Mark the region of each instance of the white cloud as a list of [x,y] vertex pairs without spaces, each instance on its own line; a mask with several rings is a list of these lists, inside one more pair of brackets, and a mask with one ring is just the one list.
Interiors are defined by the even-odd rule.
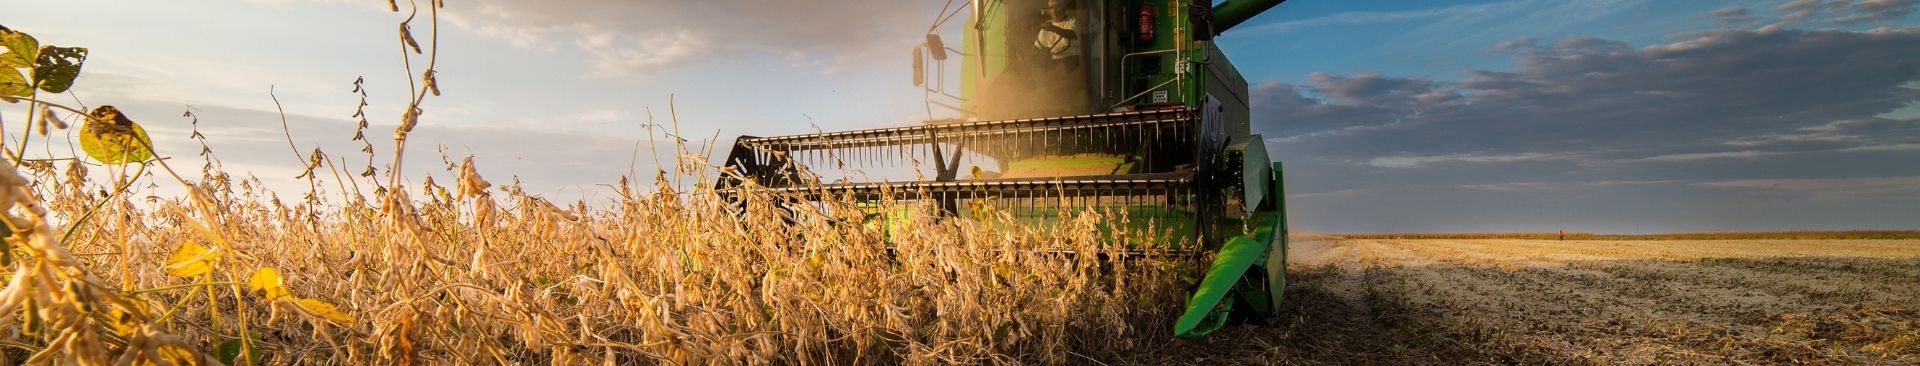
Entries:
[[518,27],[495,25],[478,25],[467,29],[481,36],[502,41],[515,47],[553,52],[559,49],[556,45],[562,43],[556,40],[559,33],[571,31],[568,27]]
[[1723,24],[1738,23],[1753,21],[1758,19],[1747,7],[1735,6],[1716,9],[1696,17],[1702,19],[1711,19]]
[[1767,192],[1791,195],[1803,195],[1818,199],[1839,200],[1884,198],[1909,199],[1920,196],[1920,176],[1899,176],[1894,177],[1841,178],[1825,179],[1746,179],[1700,182],[1691,184],[1692,186],[1704,188]]
[[1505,183],[1479,184],[1460,185],[1461,188],[1489,191],[1516,191],[1541,190],[1553,188],[1554,184],[1546,182],[1509,182]]
[[1553,182],[1528,181],[1459,185],[1460,188],[1489,191],[1527,191],[1560,190],[1595,187],[1645,186],[1684,183],[1687,181],[1673,180],[1611,180],[1609,181]]
[[588,123],[597,123],[618,121],[626,117],[627,112],[619,110],[607,109],[593,109],[576,114],[572,119],[577,122]]
[[1793,0],[1777,6],[1775,10],[1784,13],[1776,22],[1766,27],[1775,29],[1814,19],[1824,18],[1835,24],[1850,24],[1895,21],[1902,19],[1914,12],[1916,7],[1920,7],[1920,0]]
[[592,33],[576,41],[576,46],[591,55],[596,77],[619,76],[633,76],[692,63],[704,57],[712,48],[709,42],[689,30],[656,35],[650,38],[634,40],[625,35],[614,33]]
[[1906,132],[1915,127],[1920,127],[1919,120],[1908,119],[1868,118],[1843,120],[1796,128],[1791,132],[1742,137],[1722,142],[1724,145],[1749,148],[1788,143],[1821,143],[1855,145],[1837,150],[1843,152],[1870,151],[1888,151],[1889,146],[1907,145],[1899,136],[1908,136]]
[[1655,185],[1681,183],[1683,181],[1671,180],[1611,180],[1607,181],[1599,181],[1587,183],[1588,186],[1602,187],[1623,186]]
[[1770,156],[1781,155],[1785,153],[1777,152],[1749,151],[1736,151],[1704,153],[1691,153],[1660,155],[1634,160],[1637,161],[1660,162],[1684,162],[1717,159],[1752,159]]
[[1887,144],[1885,145],[1871,145],[1854,147],[1838,150],[1842,152],[1892,152],[1915,151],[1920,151],[1920,144]]
[[1379,157],[1370,160],[1367,164],[1372,166],[1386,168],[1408,168],[1437,163],[1462,162],[1467,163],[1500,163],[1532,161],[1568,160],[1574,157],[1562,154],[1549,154],[1530,152],[1529,153],[1496,155],[1460,154],[1422,156],[1407,155]]
[[1240,29],[1234,33],[1284,32],[1304,28],[1339,25],[1357,25],[1400,22],[1422,19],[1442,18],[1510,11],[1526,5],[1528,1],[1508,1],[1498,3],[1450,6],[1438,8],[1388,12],[1348,12],[1307,19],[1266,24]]
[[1304,193],[1290,193],[1285,195],[1289,199],[1310,199],[1329,198],[1327,199],[1356,196],[1368,193],[1366,190],[1353,189],[1343,189],[1331,191]]

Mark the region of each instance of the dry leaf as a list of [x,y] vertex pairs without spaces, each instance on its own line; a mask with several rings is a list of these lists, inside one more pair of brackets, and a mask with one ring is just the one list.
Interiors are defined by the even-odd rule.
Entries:
[[318,299],[302,298],[294,301],[295,305],[307,314],[338,323],[349,323],[354,320],[353,316],[337,309],[334,305]]

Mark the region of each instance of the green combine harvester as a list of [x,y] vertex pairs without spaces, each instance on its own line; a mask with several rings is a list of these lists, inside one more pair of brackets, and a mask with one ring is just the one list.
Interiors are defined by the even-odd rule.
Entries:
[[[961,118],[930,121],[918,126],[766,137],[740,136],[723,163],[741,177],[719,181],[723,191],[746,181],[805,200],[929,200],[949,218],[966,219],[968,210],[990,205],[1029,223],[1057,220],[1060,212],[1084,209],[1123,210],[1139,221],[1170,230],[1188,255],[1214,255],[1200,282],[1174,327],[1176,336],[1192,338],[1208,335],[1235,319],[1264,319],[1278,311],[1284,286],[1287,236],[1280,163],[1270,160],[1260,136],[1250,133],[1247,83],[1211,39],[1285,0],[1232,0],[1218,4],[1185,0],[974,0],[943,10],[913,55],[914,83],[924,89],[930,118],[936,108],[957,112]],[[814,180],[801,173],[805,167],[837,167],[865,172],[915,172],[911,178]],[[959,93],[948,90],[948,64],[960,64]],[[951,45],[940,34],[961,27],[962,41]]]

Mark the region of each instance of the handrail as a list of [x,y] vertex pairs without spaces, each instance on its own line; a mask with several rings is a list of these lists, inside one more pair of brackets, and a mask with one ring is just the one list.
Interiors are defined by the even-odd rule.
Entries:
[[[1159,50],[1131,53],[1123,55],[1119,61],[1119,65],[1123,68],[1127,67],[1129,58],[1140,56],[1152,55],[1166,53],[1174,53],[1178,50],[1172,49]],[[1158,89],[1170,83],[1172,80],[1168,82],[1163,82],[1147,89],[1139,94],[1121,100],[1110,106],[1109,109],[1118,107],[1126,103],[1143,95],[1147,92]],[[1121,79],[1120,91],[1123,95],[1128,92],[1126,82]]]

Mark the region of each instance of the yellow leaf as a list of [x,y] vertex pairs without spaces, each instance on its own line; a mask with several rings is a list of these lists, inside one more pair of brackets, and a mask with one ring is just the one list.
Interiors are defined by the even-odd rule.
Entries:
[[116,333],[122,336],[129,336],[141,325],[146,313],[145,304],[138,302],[131,302],[133,308],[124,307],[118,304],[113,305],[110,309],[108,315],[110,321],[109,325]]
[[263,297],[269,300],[275,300],[289,295],[289,291],[283,286],[284,282],[283,278],[279,272],[273,268],[262,268],[257,270],[251,277],[248,283],[249,290],[256,295]]
[[203,246],[192,243],[184,243],[169,258],[164,267],[168,274],[179,277],[193,277],[202,275],[210,272],[215,258],[215,252]]
[[201,358],[196,355],[193,351],[178,345],[169,344],[158,347],[157,352],[160,357],[176,365],[199,365]]
[[301,298],[294,301],[295,305],[307,314],[340,323],[349,323],[354,320],[353,316],[337,309],[334,305],[318,299]]

